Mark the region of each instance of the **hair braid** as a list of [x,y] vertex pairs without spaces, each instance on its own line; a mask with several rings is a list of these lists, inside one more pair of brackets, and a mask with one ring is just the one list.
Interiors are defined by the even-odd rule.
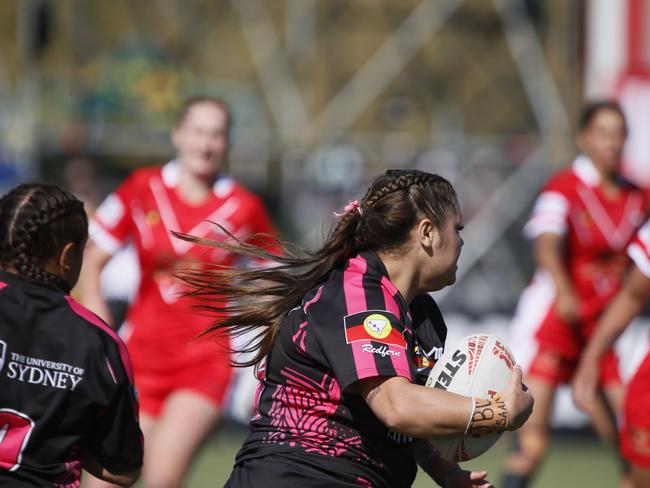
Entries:
[[443,179],[437,175],[421,172],[411,171],[405,174],[401,174],[395,178],[386,178],[385,184],[376,188],[371,187],[364,198],[364,203],[367,208],[372,208],[375,204],[388,195],[397,191],[408,190],[412,187],[429,184],[437,178]]
[[456,196],[452,186],[443,178],[438,175],[415,170],[390,170],[375,180],[362,200],[362,206],[365,210],[363,218],[359,224],[356,240],[360,250],[372,249],[377,250],[398,249],[406,239],[417,218],[428,216],[436,226],[441,226],[446,219],[449,210],[458,210]]
[[14,268],[18,274],[30,280],[42,282],[69,293],[70,285],[61,277],[43,269],[44,264],[49,260],[56,257],[66,243],[71,241],[81,246],[87,236],[87,218],[81,202],[68,193],[55,186],[39,184],[26,184],[17,187],[0,199],[0,247],[2,254],[0,261],[4,267]]

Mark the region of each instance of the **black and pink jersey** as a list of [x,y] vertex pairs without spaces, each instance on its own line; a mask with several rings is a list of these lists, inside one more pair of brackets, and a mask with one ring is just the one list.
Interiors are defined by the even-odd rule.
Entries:
[[125,346],[112,330],[93,314],[62,292],[42,284],[30,282],[8,272],[0,272],[0,487],[42,486],[72,488],[80,486],[82,452],[89,452],[108,470],[115,473],[132,472],[141,466],[143,453],[142,438],[137,419],[137,404],[133,388],[131,366]]
[[[237,456],[236,464],[255,458],[273,455],[317,468],[325,478],[339,479],[344,476],[363,486],[394,487],[411,486],[417,470],[412,451],[413,439],[390,431],[380,422],[353,386],[358,380],[380,376],[401,376],[412,382],[423,383],[435,361],[441,355],[446,334],[446,327],[438,308],[430,295],[416,297],[410,308],[389,278],[381,260],[373,252],[364,252],[349,260],[343,268],[332,271],[325,282],[306,294],[301,305],[287,314],[262,373],[263,381],[258,396],[257,414],[251,422],[251,432]],[[272,480],[265,480],[267,486],[276,486]]]

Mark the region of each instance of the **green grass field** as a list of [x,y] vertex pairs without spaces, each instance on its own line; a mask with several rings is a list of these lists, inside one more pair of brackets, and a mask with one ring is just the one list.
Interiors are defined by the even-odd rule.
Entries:
[[[618,475],[618,464],[612,454],[592,437],[583,435],[575,438],[556,436],[552,445],[552,449],[533,486],[535,488],[577,488],[581,487],[600,488],[615,488]],[[235,454],[245,436],[245,431],[240,429],[226,428],[219,432],[210,440],[193,467],[187,488],[212,488],[221,487],[229,474]],[[507,439],[502,439],[489,451],[478,459],[462,464],[467,469],[486,469],[490,474],[490,480],[499,488],[501,465],[507,449]],[[413,487],[420,488],[436,486],[427,476],[420,473]]]

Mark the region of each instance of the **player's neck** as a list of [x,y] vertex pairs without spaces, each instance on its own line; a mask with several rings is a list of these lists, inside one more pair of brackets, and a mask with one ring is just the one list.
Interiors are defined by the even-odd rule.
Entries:
[[417,286],[418,280],[417,271],[410,261],[396,256],[392,254],[379,251],[377,254],[383,263],[388,275],[388,277],[398,290],[406,302],[409,306],[412,301],[420,292]]
[[600,184],[603,191],[606,195],[614,196],[619,192],[620,188],[620,181],[617,173],[615,173],[604,171],[599,171],[600,177]]
[[187,172],[181,172],[177,189],[178,195],[187,203],[194,205],[202,203],[211,191],[214,179],[203,178],[190,174]]

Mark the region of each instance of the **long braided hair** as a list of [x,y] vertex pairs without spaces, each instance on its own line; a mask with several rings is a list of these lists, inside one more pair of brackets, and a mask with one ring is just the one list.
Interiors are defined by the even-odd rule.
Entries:
[[2,269],[14,272],[22,277],[32,281],[40,282],[68,293],[72,285],[59,276],[44,270],[45,263],[57,257],[65,244],[71,242],[80,247],[84,245],[88,235],[88,220],[82,202],[57,186],[37,183],[19,185],[0,198],[0,265]]
[[283,256],[278,256],[251,243],[237,240],[232,236],[230,242],[213,241],[175,232],[175,236],[191,242],[219,248],[246,256],[273,261],[277,266],[264,268],[248,269],[214,265],[201,269],[191,269],[178,272],[177,276],[191,286],[187,295],[199,298],[198,310],[219,316],[204,334],[230,333],[234,336],[246,335],[254,338],[233,352],[245,353],[232,361],[235,366],[258,365],[270,351],[286,313],[300,303],[305,293],[325,280],[331,270],[341,266],[350,258],[362,251],[382,251],[399,253],[402,245],[407,241],[410,231],[420,218],[428,217],[438,229],[443,227],[450,213],[459,211],[456,194],[451,184],[441,176],[415,170],[390,170],[373,181],[357,208],[344,213],[322,247],[314,252],[302,251],[300,257],[285,248]]

